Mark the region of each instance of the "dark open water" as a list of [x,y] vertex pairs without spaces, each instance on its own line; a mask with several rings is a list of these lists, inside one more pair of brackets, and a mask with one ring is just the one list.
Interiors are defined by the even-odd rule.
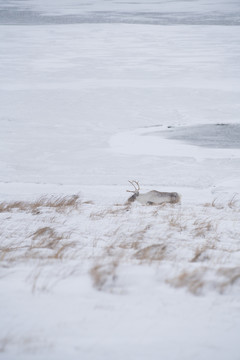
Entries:
[[192,126],[176,127],[172,127],[166,131],[156,132],[151,134],[157,134],[166,138],[171,139],[180,140],[190,144],[204,147],[213,148],[222,148],[235,149],[240,148],[240,124],[205,124],[207,125]]

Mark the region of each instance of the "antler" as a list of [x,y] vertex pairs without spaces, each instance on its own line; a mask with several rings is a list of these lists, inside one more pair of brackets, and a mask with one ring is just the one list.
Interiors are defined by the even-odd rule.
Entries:
[[[134,191],[128,190],[125,191],[130,192],[134,193],[139,191],[140,189],[140,187],[139,182],[138,182],[134,180],[128,182],[133,186],[135,190]],[[136,187],[135,185],[136,183]]]

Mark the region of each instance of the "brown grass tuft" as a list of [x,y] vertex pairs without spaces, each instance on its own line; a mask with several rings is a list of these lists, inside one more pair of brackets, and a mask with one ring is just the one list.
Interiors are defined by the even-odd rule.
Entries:
[[90,215],[90,219],[96,220],[104,218],[107,216],[116,216],[122,214],[123,214],[128,211],[129,211],[130,207],[129,205],[123,205],[121,206],[117,205],[117,208],[113,207],[103,210],[96,212],[92,212]]
[[59,242],[64,239],[64,238],[63,234],[60,235],[55,232],[55,230],[49,227],[45,227],[37,230],[32,236],[32,241],[31,245],[29,249],[30,250],[38,248],[42,248],[55,249]]
[[210,256],[208,252],[210,250],[215,250],[216,248],[217,247],[213,244],[209,244],[207,243],[202,246],[197,248],[195,251],[194,257],[192,258],[191,262],[198,262],[198,261],[202,262],[210,260]]
[[67,257],[68,255],[68,250],[75,248],[76,244],[76,242],[72,242],[74,241],[66,243],[65,243],[61,245],[60,246],[56,251],[51,257],[53,259],[62,259]]
[[44,196],[33,202],[18,201],[10,202],[4,202],[0,203],[0,212],[10,212],[14,210],[29,212],[31,212],[34,214],[38,214],[41,208],[54,208],[56,211],[61,212],[68,210],[78,209],[81,204],[80,200],[79,195],[68,195],[66,196],[52,196],[50,197]]
[[86,200],[88,201],[84,201],[82,204],[90,205],[94,205],[94,202],[90,200]]
[[90,271],[91,279],[92,277],[94,287],[99,291],[104,290],[109,287],[111,288],[116,280],[117,277],[116,272],[119,262],[115,260],[107,264],[98,264],[92,267]]
[[217,274],[217,275],[222,276],[224,277],[224,281],[221,283],[220,287],[220,291],[223,292],[224,292],[227,287],[231,286],[237,282],[240,284],[240,266],[236,266],[238,267],[234,267],[222,268],[218,269]]
[[236,208],[237,203],[239,202],[238,195],[236,192],[229,201],[228,203],[228,207],[232,209],[235,208]]
[[[197,219],[198,220],[195,220],[193,224],[194,228],[192,231],[192,233],[194,236],[195,237],[206,237],[209,232],[214,229],[214,227],[211,221],[206,219],[205,220],[201,220]],[[215,229],[216,231],[216,228]]]
[[[63,234],[59,234],[53,229],[49,227],[45,227],[37,230],[32,236],[32,241],[31,245],[28,250],[30,254],[34,255],[33,250],[49,249],[53,252],[43,255],[43,256],[49,259],[61,259],[65,257],[69,254],[69,250],[75,247],[77,242],[69,241],[70,234],[68,233]],[[40,256],[41,252],[35,252],[34,258]]]
[[160,261],[164,259],[167,246],[163,244],[155,244],[148,246],[138,251],[133,256],[139,260],[152,262],[153,261]]
[[131,233],[129,237],[131,238],[129,239],[133,239],[139,241],[140,241],[144,239],[145,235],[147,232],[151,227],[151,225],[149,224],[145,226],[141,229],[135,232]]
[[56,211],[63,212],[66,210],[70,210],[78,209],[81,204],[80,198],[79,195],[70,195],[65,196],[53,196],[49,198],[49,197],[44,196],[42,197],[32,204],[33,209],[37,209],[43,207],[50,208],[54,208]]
[[125,249],[132,249],[136,250],[139,249],[139,248],[141,244],[141,242],[139,241],[128,241],[130,242],[124,241],[126,242],[121,242],[119,245],[120,248]]
[[31,240],[30,241],[20,241],[17,243],[13,242],[8,244],[4,246],[0,246],[0,260],[9,262],[24,261],[32,259],[60,259],[75,256],[75,251],[70,253],[70,250],[76,247],[76,243],[69,240],[71,233],[64,233],[60,234],[56,232],[53,228],[49,227],[41,227],[30,236]]
[[192,294],[199,295],[203,289],[204,283],[203,277],[204,277],[206,270],[206,268],[201,268],[191,271],[184,271],[179,275],[176,277],[171,279],[167,279],[166,282],[171,285],[177,288],[186,287]]
[[13,202],[4,202],[0,203],[0,213],[7,212],[9,212],[13,210],[17,209],[21,211],[24,211],[26,208],[26,203],[22,201],[15,201]]
[[211,206],[219,210],[224,209],[224,206],[220,203],[217,201],[220,199],[217,198],[213,199],[213,200],[211,204]]
[[182,222],[182,217],[180,213],[179,213],[176,215],[170,216],[168,220],[169,226],[170,227],[174,228],[181,232],[187,229],[187,225]]

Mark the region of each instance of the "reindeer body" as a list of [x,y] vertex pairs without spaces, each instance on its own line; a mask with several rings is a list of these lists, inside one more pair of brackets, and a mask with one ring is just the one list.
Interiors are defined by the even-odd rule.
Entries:
[[[138,183],[139,182],[134,181],[130,182],[134,187],[135,191],[131,191],[127,190],[129,192],[133,192],[133,194],[128,200],[128,202],[134,202],[135,200],[139,202],[143,205],[154,205],[166,203],[178,203],[180,200],[180,196],[178,193],[174,192],[160,192],[155,190],[142,194],[139,193],[140,187]],[[137,189],[135,185],[134,185],[135,183],[138,187]]]

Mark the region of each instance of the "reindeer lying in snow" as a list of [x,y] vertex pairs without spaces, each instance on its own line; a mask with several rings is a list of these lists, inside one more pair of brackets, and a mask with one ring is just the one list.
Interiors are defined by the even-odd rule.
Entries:
[[180,196],[178,193],[174,192],[160,192],[155,190],[151,191],[148,192],[144,194],[139,194],[140,186],[138,182],[133,180],[128,182],[134,187],[134,191],[128,190],[126,191],[128,192],[132,192],[133,194],[128,200],[127,202],[130,203],[135,201],[136,200],[142,204],[143,205],[156,205],[166,203],[178,203],[180,200]]

